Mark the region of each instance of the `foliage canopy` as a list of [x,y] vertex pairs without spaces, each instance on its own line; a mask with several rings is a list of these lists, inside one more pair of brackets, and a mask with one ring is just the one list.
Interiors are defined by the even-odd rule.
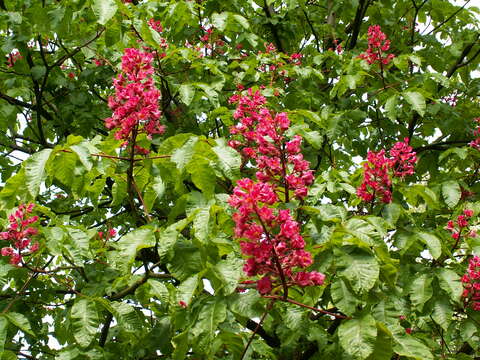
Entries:
[[[0,2],[1,55],[5,60],[0,67],[0,216],[1,231],[6,232],[12,225],[8,218],[22,204],[35,203],[32,214],[38,234],[30,234],[40,247],[12,265],[6,249],[0,259],[0,351],[3,359],[241,359],[472,359],[480,355],[480,312],[475,309],[474,278],[462,280],[474,255],[480,255],[480,238],[474,234],[480,208],[480,132],[474,119],[479,116],[480,80],[475,72],[480,62],[479,10],[466,1],[422,0],[267,0],[128,1],[113,0],[4,0]],[[245,258],[234,232],[233,209],[227,202],[239,178],[255,178],[255,166],[227,144],[236,121],[230,97],[250,88],[261,93],[274,113],[286,112],[291,124],[286,135],[303,137],[302,152],[316,178],[304,198],[285,195],[279,208],[292,211],[314,262],[308,269],[326,275],[322,286],[290,286],[287,300],[282,285],[262,296],[256,288],[257,277],[247,277],[242,270]],[[113,116],[107,98],[115,95],[113,80],[120,72],[125,49],[136,49],[153,54],[151,78],[161,94],[158,105],[164,130],[119,137],[105,127],[105,119]],[[391,199],[356,195],[370,162],[362,165],[369,152],[387,151],[406,138],[416,154],[414,172],[390,181]],[[371,44],[369,27],[377,24],[391,43],[380,51]],[[382,51],[393,56],[378,61]],[[156,110],[150,98],[151,114]]]

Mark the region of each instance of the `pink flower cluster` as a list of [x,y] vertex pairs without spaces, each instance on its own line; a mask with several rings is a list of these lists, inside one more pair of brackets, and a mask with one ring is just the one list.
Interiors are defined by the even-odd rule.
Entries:
[[305,268],[311,265],[313,261],[310,253],[304,250],[305,242],[300,233],[299,225],[292,217],[289,209],[277,209],[273,206],[278,203],[279,199],[272,184],[263,182],[255,182],[247,177],[238,181],[233,193],[229,200],[229,204],[238,210],[233,217],[235,224],[235,237],[241,239],[240,244],[242,253],[248,257],[243,269],[248,276],[264,275],[261,279],[257,281],[257,289],[262,295],[270,292],[274,286],[280,285],[283,276],[288,285],[308,286],[313,285],[322,285],[325,277],[322,273],[314,272],[295,271],[294,268]]
[[3,247],[0,252],[2,256],[10,257],[10,263],[13,265],[17,265],[22,262],[23,256],[34,253],[38,250],[39,245],[36,241],[33,245],[31,242],[31,237],[37,234],[38,230],[30,226],[32,224],[38,221],[38,216],[30,216],[34,206],[34,204],[29,204],[27,205],[21,204],[15,212],[9,216],[9,220],[10,224],[8,230],[0,233],[0,238],[10,243],[10,247]]
[[203,42],[209,42],[210,38],[212,35],[213,31],[213,27],[208,28],[202,27],[202,30],[206,33],[200,37],[200,40]]
[[103,239],[105,235],[105,242],[106,241],[107,241],[111,238],[115,236],[117,233],[115,229],[111,228],[105,234],[103,231],[99,231],[98,233],[98,237],[101,239]]
[[383,203],[390,203],[392,200],[392,181],[391,176],[396,177],[403,178],[414,173],[414,166],[417,160],[416,155],[411,146],[408,145],[409,139],[405,138],[403,142],[397,142],[389,152],[390,157],[385,156],[385,150],[383,149],[376,153],[369,150],[367,157],[367,162],[364,163],[364,178],[362,183],[357,189],[357,195],[366,202],[370,202],[379,197]]
[[453,234],[451,235],[453,239],[458,240],[462,234],[463,231],[467,235],[465,236],[473,238],[477,236],[476,230],[468,230],[469,221],[473,215],[473,210],[469,209],[465,209],[462,215],[458,215],[456,222],[452,220],[448,221],[447,225],[445,229],[450,231]]
[[288,202],[290,189],[294,191],[294,196],[302,200],[307,194],[307,186],[311,185],[314,179],[313,171],[309,170],[309,162],[305,160],[300,152],[302,138],[297,135],[288,141],[284,133],[290,127],[290,121],[286,113],[273,114],[269,109],[265,107],[266,99],[261,93],[250,88],[246,95],[236,94],[229,99],[230,103],[239,103],[233,117],[240,122],[230,129],[231,134],[238,136],[239,140],[229,140],[229,145],[241,153],[245,159],[255,161],[257,169],[256,176],[259,181],[272,183],[284,188],[285,198]]
[[396,142],[390,151],[390,166],[393,171],[393,176],[402,178],[406,176],[414,174],[414,167],[417,160],[416,154],[413,150],[409,143],[409,138],[405,138],[403,142]]
[[473,135],[475,136],[475,139],[469,143],[470,146],[478,150],[480,150],[480,116],[473,121],[476,121],[478,125],[474,131]]
[[240,140],[232,140],[228,143],[243,155],[246,161],[252,160],[258,169],[256,173],[257,181],[246,178],[239,180],[228,203],[237,210],[233,217],[235,224],[235,237],[239,239],[242,253],[248,257],[243,269],[248,276],[263,276],[257,282],[257,289],[262,294],[269,294],[274,287],[295,285],[304,286],[322,285],[326,276],[316,271],[299,271],[311,265],[313,261],[310,253],[304,250],[305,242],[300,233],[300,226],[293,218],[289,210],[277,208],[281,201],[279,194],[288,202],[289,192],[293,189],[294,196],[302,200],[307,194],[307,186],[314,181],[313,172],[309,170],[309,164],[300,152],[301,136],[295,136],[290,140],[286,139],[285,132],[290,126],[290,121],[285,113],[274,114],[265,106],[266,100],[258,91],[254,91],[250,88],[245,96],[236,93],[229,101],[233,103],[239,103],[233,117],[240,122],[230,130],[233,135],[237,135]]
[[359,58],[366,60],[370,64],[378,63],[381,64],[386,65],[396,56],[393,54],[385,54],[390,48],[390,40],[388,40],[386,35],[382,31],[379,25],[369,26],[368,33],[368,47],[365,53],[360,54]]
[[122,60],[122,71],[114,81],[115,91],[115,96],[109,97],[108,105],[113,111],[113,116],[105,120],[106,127],[111,130],[116,128],[120,129],[115,134],[115,139],[124,139],[126,144],[138,133],[143,132],[150,136],[154,134],[160,134],[164,132],[164,127],[160,123],[161,112],[159,108],[158,102],[161,95],[159,90],[155,87],[152,75],[154,71],[152,66],[153,56],[151,53],[145,52],[132,48],[126,48]]
[[461,279],[464,288],[462,296],[464,300],[465,305],[471,304],[472,310],[480,311],[480,257],[474,256],[469,262],[467,272]]
[[7,66],[9,67],[13,67],[16,61],[17,61],[23,58],[23,56],[17,51],[13,51],[8,55],[7,62]]
[[149,18],[148,24],[152,29],[160,33],[163,32],[163,28],[161,24],[160,20],[155,21],[152,17],[150,20]]

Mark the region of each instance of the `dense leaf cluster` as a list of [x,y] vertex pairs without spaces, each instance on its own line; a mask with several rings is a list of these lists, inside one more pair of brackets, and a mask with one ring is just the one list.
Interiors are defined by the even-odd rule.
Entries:
[[[20,204],[35,203],[38,251],[26,254],[18,265],[9,264],[9,256],[0,257],[0,352],[3,359],[241,359],[473,359],[480,356],[480,314],[462,296],[465,287],[475,281],[461,282],[474,255],[480,255],[480,236],[453,237],[447,222],[472,209],[468,231],[478,230],[480,207],[480,152],[477,145],[480,83],[476,70],[480,61],[479,10],[466,1],[432,0],[177,0],[0,0],[0,142],[0,231],[9,231],[9,217]],[[228,144],[235,108],[227,99],[248,87],[262,92],[274,113],[286,112],[291,122],[288,137],[303,136],[303,153],[316,177],[305,199],[292,198],[284,204],[295,216],[314,263],[307,269],[327,275],[322,286],[290,288],[288,301],[262,297],[244,272],[239,241],[234,238],[233,210],[227,202],[238,179],[253,178],[255,170]],[[127,147],[106,128],[104,119],[113,116],[107,99],[115,93],[113,80],[120,72],[124,49],[136,49],[153,54],[151,79],[161,94],[158,105],[165,133],[149,136],[141,131]],[[357,196],[368,152],[389,149],[407,137],[416,155],[415,171],[391,187],[391,202],[363,201]],[[376,24],[389,41],[387,64],[358,57],[369,49],[368,28]],[[134,153],[134,144],[149,153]]]

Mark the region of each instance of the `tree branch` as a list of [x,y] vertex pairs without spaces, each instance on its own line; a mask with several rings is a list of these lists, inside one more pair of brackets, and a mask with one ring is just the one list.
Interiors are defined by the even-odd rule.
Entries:
[[285,53],[285,50],[283,46],[276,26],[271,22],[272,17],[272,10],[271,6],[268,5],[266,0],[264,0],[264,5],[263,9],[265,13],[265,14],[269,20],[269,26],[272,32],[273,37],[277,48],[280,52]]
[[[466,46],[459,57],[456,61],[447,72],[446,77],[449,78],[454,74],[456,70],[465,65],[462,65],[463,62],[465,58],[469,53],[477,42],[480,37],[480,33],[478,33],[475,40]],[[475,56],[475,58],[478,54],[478,52]]]
[[348,50],[352,50],[356,45],[362,22],[364,16],[370,3],[370,1],[366,0],[360,0],[357,9],[354,21],[351,38],[346,47]]

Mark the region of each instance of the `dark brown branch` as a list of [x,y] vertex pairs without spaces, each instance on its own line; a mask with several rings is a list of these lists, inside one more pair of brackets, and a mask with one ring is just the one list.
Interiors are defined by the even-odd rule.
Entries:
[[107,339],[110,326],[113,319],[113,315],[110,313],[108,313],[106,317],[105,321],[102,328],[99,340],[99,346],[103,348],[105,345]]
[[[464,60],[469,53],[477,42],[480,36],[480,33],[478,33],[474,41],[467,45],[464,49],[459,57],[456,61],[447,72],[446,77],[449,78],[454,74],[456,70],[463,66],[462,64]],[[479,54],[477,52],[477,54],[475,56]]]
[[306,20],[310,28],[315,39],[316,47],[317,51],[319,52],[321,51],[320,46],[319,38],[317,33],[313,25],[313,24],[308,16],[308,13],[304,10],[303,10]]
[[248,350],[248,349],[252,342],[255,336],[258,332],[259,331],[262,324],[273,305],[276,299],[272,299],[270,303],[267,306],[259,322],[254,329],[252,334],[247,344],[244,349],[240,358],[240,360],[243,360]]
[[429,150],[445,150],[446,146],[450,145],[463,146],[469,143],[471,141],[465,140],[460,140],[456,141],[448,141],[430,144],[425,146],[419,147],[412,149],[417,153],[418,153]]
[[427,36],[431,34],[434,33],[441,27],[453,18],[461,11],[462,11],[471,0],[467,0],[460,8],[435,27],[424,36]]
[[3,146],[9,148],[13,150],[19,151],[28,154],[34,154],[35,152],[34,150],[25,148],[17,145],[15,144],[8,144],[0,142],[0,146]]
[[258,323],[250,319],[248,321],[247,319],[246,327],[250,330],[254,332],[255,332],[256,329],[256,334],[258,334],[264,341],[265,339],[266,344],[273,348],[278,348],[281,344],[280,339],[275,335],[271,336],[273,335],[268,334],[262,326]]
[[268,23],[273,35],[275,43],[277,48],[280,52],[285,53],[285,50],[282,44],[281,39],[278,33],[278,30],[275,24],[272,23],[272,19],[273,15],[272,14],[273,10],[271,6],[267,4],[267,0],[264,0],[264,4],[263,9],[265,14],[268,19]]
[[361,26],[363,18],[366,12],[369,5],[370,5],[370,1],[366,0],[360,0],[357,9],[353,25],[352,34],[346,47],[348,50],[352,50],[356,45],[360,31]]
[[58,66],[59,66],[66,60],[74,56],[79,52],[85,47],[89,45],[96,40],[102,35],[105,30],[104,26],[100,31],[98,31],[96,35],[90,40],[85,43],[84,44],[77,47],[68,54],[65,55],[58,60],[51,66],[52,68]]
[[275,300],[278,300],[294,304],[298,306],[302,307],[321,313],[332,316],[336,318],[343,319],[351,319],[351,318],[342,314],[335,313],[325,310],[309,306],[291,299],[282,297],[283,296],[269,295],[262,295],[262,297]]

